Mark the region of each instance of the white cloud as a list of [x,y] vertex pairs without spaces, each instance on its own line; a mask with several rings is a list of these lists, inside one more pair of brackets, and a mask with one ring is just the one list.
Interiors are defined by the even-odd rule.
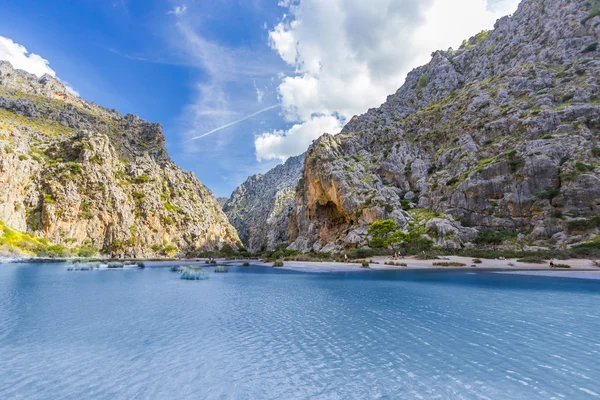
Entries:
[[[0,60],[8,61],[16,69],[20,69],[26,71],[39,77],[43,77],[44,73],[56,78],[56,73],[49,65],[49,61],[34,53],[29,53],[25,47],[6,37],[0,36]],[[79,96],[79,93],[66,82],[62,81],[67,91],[75,96]]]
[[21,69],[40,77],[46,74],[48,74],[54,77],[57,73],[49,67],[49,61],[34,53],[29,53],[25,47],[15,42],[8,38],[0,36],[0,59],[10,62],[14,68]]
[[[187,64],[201,70],[202,74],[196,87],[196,96],[186,107],[181,116],[181,139],[185,146],[183,150],[187,153],[208,152],[218,155],[220,148],[229,149],[233,138],[225,128],[247,120],[256,113],[256,100],[263,101],[265,97],[265,79],[276,74],[277,70],[272,66],[271,57],[277,62],[276,55],[269,51],[267,55],[260,57],[250,49],[226,47],[204,37],[194,25],[194,20],[177,21],[171,40]],[[206,141],[189,141],[194,138],[203,138],[209,136],[205,133],[221,133],[214,136],[210,147],[206,147]],[[263,109],[260,113],[280,107],[278,104]]]
[[180,16],[185,14],[187,10],[187,6],[185,5],[179,5],[181,6],[176,6],[171,10],[167,12],[167,14],[171,14],[173,15]]
[[263,133],[255,137],[256,157],[258,161],[277,159],[284,161],[288,158],[299,154],[297,149],[306,149],[310,145],[312,141],[320,136],[324,133],[337,133],[341,128],[340,122],[333,116],[316,116],[305,122],[300,124],[296,124],[286,131],[278,130]]
[[253,83],[256,93],[257,97],[257,101],[260,103],[262,103],[264,96],[264,91],[260,90],[256,84],[256,82],[254,79]]
[[[287,0],[279,3],[287,9],[281,21],[269,33],[269,44],[285,62],[295,69],[295,74],[283,77],[278,90],[286,120],[318,128],[318,124],[314,124],[314,115],[338,116],[342,124],[354,115],[366,112],[368,108],[380,105],[387,96],[398,89],[411,69],[428,62],[431,53],[436,50],[459,46],[462,41],[484,29],[491,29],[496,19],[515,10],[519,0],[463,0],[459,1],[437,0],[330,0],[303,0],[296,2]],[[276,137],[284,153],[258,151],[258,146],[264,146],[264,135],[257,136],[255,143],[259,159],[284,158],[285,154],[298,154],[307,149],[300,146],[309,141],[300,140],[288,133]],[[296,132],[304,132],[313,139],[323,133],[297,128]],[[297,146],[294,151],[290,150],[293,144]],[[291,144],[284,146],[286,140]]]
[[80,93],[71,86],[68,82],[63,80],[64,81],[61,81],[65,87],[66,91],[72,95],[78,97],[80,96]]

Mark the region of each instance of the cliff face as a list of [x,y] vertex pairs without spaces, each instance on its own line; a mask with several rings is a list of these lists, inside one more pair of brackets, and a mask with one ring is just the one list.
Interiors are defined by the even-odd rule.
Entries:
[[501,18],[491,32],[483,32],[464,43],[458,51],[437,51],[429,64],[413,70],[402,87],[381,106],[351,120],[337,136],[325,134],[309,148],[291,219],[290,239],[295,250],[331,250],[336,248],[366,245],[366,227],[375,220],[391,218],[406,229],[415,224],[425,227],[428,235],[439,247],[467,247],[482,231],[495,230],[513,235],[515,245],[560,247],[586,240],[598,234],[597,214],[600,210],[600,47],[600,10],[587,0],[524,0],[514,16]]
[[69,247],[88,246],[105,253],[140,257],[217,248],[226,243],[235,247],[240,243],[235,229],[231,226],[211,193],[192,173],[181,170],[169,159],[160,125],[147,122],[132,115],[125,116],[70,95],[59,81],[47,75],[41,78],[13,68],[9,63],[0,61],[0,220],[12,228],[31,233]]
[[289,216],[294,207],[294,196],[296,187],[301,176],[304,159],[304,154],[289,158],[285,163],[274,168],[264,175],[255,175],[250,177],[232,193],[231,198],[223,205],[223,210],[227,215],[232,224],[237,230],[243,243],[251,251],[258,251],[262,249],[273,250],[278,244],[284,244],[288,242]]

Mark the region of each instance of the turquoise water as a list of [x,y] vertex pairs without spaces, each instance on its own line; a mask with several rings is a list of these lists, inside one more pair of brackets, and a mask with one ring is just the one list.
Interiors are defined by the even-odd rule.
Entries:
[[466,272],[367,272],[331,274],[308,274],[262,268],[230,268],[228,274],[211,273],[209,281],[183,281],[163,264],[140,270],[66,272],[66,265],[0,264],[0,399],[315,399],[421,398],[426,399],[587,399],[600,397],[600,281]]

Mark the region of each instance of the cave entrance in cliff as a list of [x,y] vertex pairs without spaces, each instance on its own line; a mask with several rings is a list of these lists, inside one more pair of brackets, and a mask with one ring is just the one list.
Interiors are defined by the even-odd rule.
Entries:
[[347,226],[347,222],[345,217],[338,209],[337,205],[331,201],[329,201],[324,205],[318,204],[316,210],[317,221],[325,221],[320,231],[320,239],[325,242],[335,241],[339,236],[345,232]]

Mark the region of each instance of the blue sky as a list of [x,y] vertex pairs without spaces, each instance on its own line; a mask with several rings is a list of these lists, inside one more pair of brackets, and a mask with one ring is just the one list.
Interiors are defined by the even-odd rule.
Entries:
[[466,0],[449,3],[445,0],[375,0],[368,2],[350,0],[220,0],[172,1],[140,0],[22,1],[0,0],[0,35],[44,58],[57,76],[76,90],[84,99],[162,124],[170,155],[179,166],[191,171],[218,196],[227,196],[250,175],[266,171],[284,160],[305,150],[312,140],[324,132],[336,133],[351,116],[378,105],[401,85],[408,70],[428,61],[430,51],[451,46],[457,47],[463,39],[493,25],[496,18],[515,9],[517,0]]

